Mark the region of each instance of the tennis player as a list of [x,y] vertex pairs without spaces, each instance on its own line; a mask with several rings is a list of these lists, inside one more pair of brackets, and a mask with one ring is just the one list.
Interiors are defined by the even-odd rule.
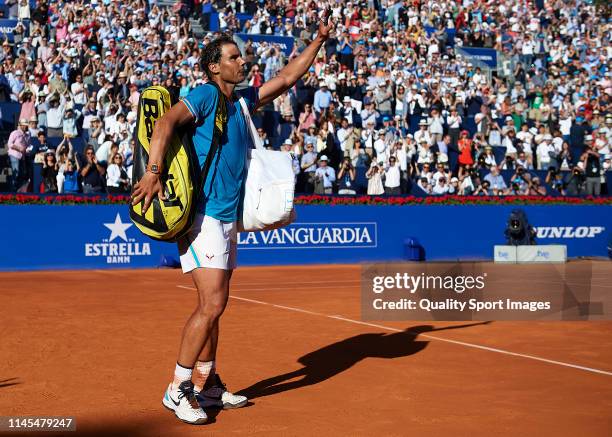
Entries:
[[[243,96],[251,113],[272,101],[291,87],[307,72],[333,27],[329,9],[322,16],[316,37],[301,54],[286,65],[276,76],[258,88],[250,87],[234,92],[236,85],[244,81],[246,76],[245,62],[236,43],[228,36],[221,36],[203,48],[201,63],[209,81],[214,81],[228,100],[228,119],[226,132],[223,136],[204,185],[203,205],[189,233],[178,245],[183,273],[191,272],[198,294],[198,304],[185,324],[173,379],[163,397],[163,405],[172,410],[179,419],[189,424],[202,424],[208,419],[202,405],[216,405],[225,409],[242,407],[248,403],[246,397],[229,393],[216,371],[216,355],[219,333],[219,320],[227,304],[231,276],[236,264],[238,207],[245,174],[247,145],[251,143],[249,131],[238,99]],[[190,123],[196,125],[193,140],[201,167],[212,144],[216,96],[214,87],[203,85],[196,88],[156,122],[151,141],[147,172],[133,189],[133,205],[144,200],[143,214],[157,195],[164,200],[164,189],[160,179],[167,147],[176,129]]]

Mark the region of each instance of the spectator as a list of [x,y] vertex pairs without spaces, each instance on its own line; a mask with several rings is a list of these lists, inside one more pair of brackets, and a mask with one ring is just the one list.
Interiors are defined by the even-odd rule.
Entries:
[[49,151],[44,154],[43,167],[41,173],[43,180],[43,192],[48,194],[53,193],[58,193],[57,177],[58,175],[58,164],[55,156],[52,151]]
[[[339,172],[343,149],[356,166],[369,166],[372,158],[386,161],[395,155],[400,165],[403,192],[419,174],[417,167],[445,159],[461,186],[469,180],[478,188],[477,177],[465,176],[478,160],[478,169],[496,165],[504,169],[554,167],[566,172],[585,151],[585,138],[592,134],[594,147],[602,157],[609,153],[612,128],[609,100],[612,89],[609,68],[611,54],[606,45],[609,24],[597,3],[569,0],[544,8],[530,3],[517,7],[512,1],[468,3],[423,1],[412,4],[386,0],[363,7],[354,1],[333,9],[338,20],[337,34],[318,54],[314,65],[289,93],[254,117],[267,134],[267,148],[291,136],[294,154],[304,154],[294,130],[304,134],[304,144],[314,141],[313,152],[329,156],[328,166]],[[140,91],[150,85],[163,85],[182,95],[205,80],[198,61],[201,49],[215,37],[211,31],[196,42],[189,25],[191,10],[207,25],[215,6],[222,29],[235,33],[285,35],[306,40],[313,39],[322,2],[313,7],[300,0],[289,8],[269,2],[207,2],[193,9],[183,2],[174,10],[148,2],[128,1],[119,8],[112,2],[62,2],[40,2],[32,9],[26,0],[9,0],[9,12],[17,18],[30,17],[29,37],[21,24],[16,27],[13,46],[5,41],[0,52],[0,100],[20,101],[19,118],[38,118],[29,128],[45,130],[51,139],[77,133],[100,154],[99,162],[106,160],[114,141],[122,154],[128,152]],[[247,39],[244,51],[249,68],[248,83],[255,86],[275,76],[287,59],[295,57],[301,49],[299,42],[290,54],[275,44],[262,43],[257,47]],[[494,76],[454,52],[452,45],[494,48],[504,61]],[[458,151],[461,130],[471,132],[471,164],[465,165],[468,151]],[[396,149],[396,139],[407,139],[407,134],[414,134],[414,140]],[[341,131],[344,117],[353,129],[353,135]],[[254,16],[245,22],[236,18],[238,11]],[[495,159],[497,147],[503,147],[506,160]],[[71,106],[75,117],[67,117]],[[26,154],[27,169],[32,157]],[[454,29],[454,41],[447,29]]]
[[386,169],[385,168],[384,179],[385,193],[388,195],[401,195],[401,179],[400,166],[395,156],[391,156],[388,161],[388,165]]
[[583,167],[584,163],[580,161],[572,170],[572,171],[567,177],[565,183],[565,191],[568,196],[578,196],[583,193],[585,176],[584,175]]
[[339,171],[337,177],[338,181],[338,194],[343,195],[357,195],[354,183],[356,177],[356,173],[355,169],[352,164],[350,157],[345,157],[342,163]]
[[92,146],[88,146],[85,150],[86,163],[84,167],[79,170],[82,181],[83,194],[98,193],[103,192],[103,177],[105,173],[105,169],[99,164]]
[[332,99],[332,95],[329,90],[326,82],[322,81],[319,84],[320,89],[315,92],[314,98],[314,102],[313,106],[316,113],[318,117],[324,110],[328,108]]
[[494,166],[490,168],[490,173],[485,176],[484,180],[488,182],[492,190],[503,190],[507,189],[506,183],[501,175],[500,175],[498,167]]
[[433,187],[432,192],[432,194],[439,195],[443,195],[448,194],[449,190],[449,186],[447,183],[446,177],[442,176],[437,181]]
[[541,185],[539,177],[538,178],[537,176],[532,178],[528,185],[528,195],[535,196],[543,196],[547,194],[547,191],[545,186]]
[[328,166],[328,158],[325,154],[319,157],[318,163],[319,167],[316,169],[315,176],[315,194],[324,194],[328,195],[332,194],[333,190],[333,183],[335,182],[336,178],[335,170],[331,167]]
[[80,192],[80,179],[79,177],[80,167],[76,158],[67,160],[65,169],[62,173],[58,173],[58,187],[61,187],[60,193],[72,194]]
[[564,196],[566,193],[564,188],[565,184],[563,178],[563,174],[559,171],[558,171],[553,167],[549,167],[546,177],[545,182],[547,184],[550,186],[553,193]]
[[587,146],[587,149],[581,160],[584,166],[586,179],[585,190],[585,194],[599,196],[601,192],[601,175],[600,177],[601,169],[600,156],[598,152],[594,150],[591,146]]
[[126,170],[123,164],[123,156],[119,153],[115,153],[110,164],[108,166],[106,174],[106,183],[107,189],[110,194],[120,194],[129,192],[130,188],[130,181]]
[[370,167],[366,173],[366,177],[368,180],[367,195],[381,195],[385,193],[385,190],[383,185],[382,176],[384,172],[384,167],[382,163],[378,164],[373,161],[370,165]]
[[465,129],[461,134],[460,138],[458,142],[458,146],[460,154],[458,159],[459,165],[459,169],[458,174],[460,178],[466,170],[468,170],[474,163],[472,152],[472,140],[468,138],[469,132]]
[[26,151],[30,145],[30,135],[28,129],[28,121],[25,119],[20,119],[18,128],[12,132],[9,136],[7,144],[10,163],[12,172],[11,173],[11,185],[15,191],[20,187],[21,180],[24,174],[25,164],[25,155]]

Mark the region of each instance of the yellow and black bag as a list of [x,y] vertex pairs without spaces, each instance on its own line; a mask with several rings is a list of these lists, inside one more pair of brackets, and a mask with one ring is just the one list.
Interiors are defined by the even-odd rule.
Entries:
[[[192,142],[193,126],[175,133],[166,151],[161,179],[166,200],[155,197],[146,213],[142,213],[144,201],[130,207],[130,218],[142,233],[154,239],[169,242],[175,241],[188,232],[193,222],[201,195],[204,182],[212,161],[220,145],[220,139],[227,122],[227,111],[225,98],[216,86],[218,93],[218,98],[212,144],[203,168],[201,168]],[[166,88],[159,86],[151,86],[142,91],[139,101],[135,134],[134,160],[132,177],[133,187],[145,173],[149,156],[150,142],[155,124],[178,100]]]

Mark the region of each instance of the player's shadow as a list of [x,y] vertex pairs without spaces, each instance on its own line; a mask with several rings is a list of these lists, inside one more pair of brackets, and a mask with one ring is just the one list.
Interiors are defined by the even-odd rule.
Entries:
[[12,386],[17,385],[22,383],[17,379],[19,378],[7,378],[9,379],[0,380],[0,388],[3,388]]
[[408,328],[401,332],[389,334],[381,333],[360,334],[329,345],[300,357],[297,361],[304,366],[297,370],[272,377],[256,383],[238,393],[247,396],[250,400],[260,397],[268,396],[322,382],[348,369],[357,363],[367,358],[400,358],[415,354],[423,350],[429,342],[417,340],[419,334],[444,330],[458,329],[490,323],[489,321],[477,323],[435,328],[430,325],[421,325]]

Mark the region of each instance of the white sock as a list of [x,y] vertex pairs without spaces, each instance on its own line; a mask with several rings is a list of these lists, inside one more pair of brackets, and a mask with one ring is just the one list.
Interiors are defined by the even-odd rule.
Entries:
[[172,390],[176,390],[182,382],[186,381],[191,380],[193,369],[184,367],[177,363],[175,368],[174,377],[171,387]]

